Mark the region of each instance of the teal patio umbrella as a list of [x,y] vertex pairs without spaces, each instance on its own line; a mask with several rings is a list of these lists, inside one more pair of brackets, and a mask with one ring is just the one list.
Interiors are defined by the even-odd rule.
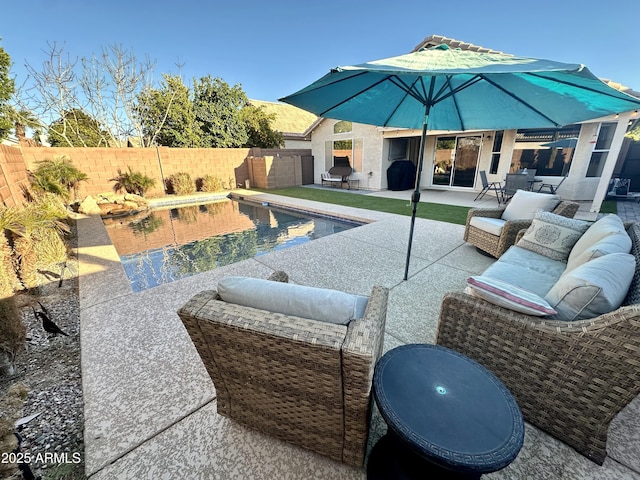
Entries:
[[338,67],[303,89],[280,100],[323,117],[374,125],[414,129],[423,128],[414,192],[412,196],[412,213],[404,276],[407,281],[417,205],[420,197],[419,187],[423,163],[425,141],[428,130],[448,130],[452,131],[558,127],[640,108],[640,100],[607,86],[591,73],[585,66],[502,54],[484,53],[454,49],[442,45],[400,56],[352,66]]
[[561,139],[546,143],[541,144],[541,146],[560,149],[569,148],[575,148],[578,141],[578,137],[573,137],[569,138]]

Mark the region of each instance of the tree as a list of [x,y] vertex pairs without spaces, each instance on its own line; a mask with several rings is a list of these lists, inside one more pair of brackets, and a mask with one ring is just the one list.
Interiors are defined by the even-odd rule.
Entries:
[[103,128],[99,122],[81,110],[77,109],[62,112],[62,116],[49,125],[48,132],[49,141],[52,146],[73,147],[108,147],[111,136],[107,130]]
[[24,108],[18,109],[12,106],[9,106],[7,112],[7,117],[12,123],[15,135],[19,142],[20,143],[26,142],[26,128],[37,129],[42,126],[40,120],[29,110]]
[[[23,102],[42,119],[62,119],[63,122],[78,116],[68,112],[81,112],[84,118],[91,118],[99,124],[104,146],[117,146],[125,144],[132,137],[143,138],[143,129],[136,114],[137,97],[139,93],[153,87],[152,74],[154,63],[147,59],[139,63],[134,53],[116,45],[103,48],[101,55],[89,58],[73,59],[64,53],[64,49],[55,44],[49,45],[49,58],[39,70],[27,63],[26,67],[33,83],[23,93]],[[67,145],[78,146],[83,144],[73,141]],[[68,125],[57,132],[68,130]]]
[[248,135],[248,139],[243,146],[245,147],[278,148],[284,145],[283,134],[271,128],[271,123],[276,117],[276,113],[267,114],[262,107],[258,107],[251,105],[247,105],[241,110],[240,115]]
[[158,89],[147,89],[138,94],[138,100],[135,112],[142,129],[146,145],[156,144],[171,147],[198,147],[203,146],[201,131],[195,115],[194,107],[189,88],[185,86],[180,76],[176,75],[163,74],[163,81]]
[[11,120],[9,117],[10,111],[10,107],[7,102],[10,100],[15,90],[14,80],[9,76],[11,61],[10,57],[2,47],[0,47],[0,140],[5,139],[13,127]]
[[239,84],[231,87],[221,79],[208,76],[194,81],[194,111],[201,128],[204,147],[238,147],[246,144],[248,137],[246,129],[240,113],[241,109],[247,105],[247,97]]

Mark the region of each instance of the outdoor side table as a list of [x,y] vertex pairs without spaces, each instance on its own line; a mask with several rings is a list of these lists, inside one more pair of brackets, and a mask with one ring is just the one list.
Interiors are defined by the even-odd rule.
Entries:
[[496,376],[475,361],[459,353],[441,346],[422,344],[413,344],[399,347],[387,352],[376,365],[373,381],[374,397],[381,414],[388,426],[388,432],[374,447],[370,455],[367,470],[368,479],[385,478],[439,478],[454,479],[480,478],[482,474],[499,470],[510,464],[518,454],[524,441],[524,424],[521,412],[513,396]]

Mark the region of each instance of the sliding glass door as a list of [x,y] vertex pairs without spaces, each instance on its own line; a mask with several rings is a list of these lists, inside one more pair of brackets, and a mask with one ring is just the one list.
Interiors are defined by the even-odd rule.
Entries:
[[474,184],[474,180],[480,151],[481,140],[480,136],[453,136],[449,137],[438,137],[436,144],[436,149],[432,185],[446,186],[465,187],[472,188]]

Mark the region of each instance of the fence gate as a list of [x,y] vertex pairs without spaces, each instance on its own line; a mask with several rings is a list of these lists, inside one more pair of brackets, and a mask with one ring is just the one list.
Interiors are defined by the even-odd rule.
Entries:
[[310,184],[314,184],[314,163],[312,155],[301,155],[302,180],[302,185]]

